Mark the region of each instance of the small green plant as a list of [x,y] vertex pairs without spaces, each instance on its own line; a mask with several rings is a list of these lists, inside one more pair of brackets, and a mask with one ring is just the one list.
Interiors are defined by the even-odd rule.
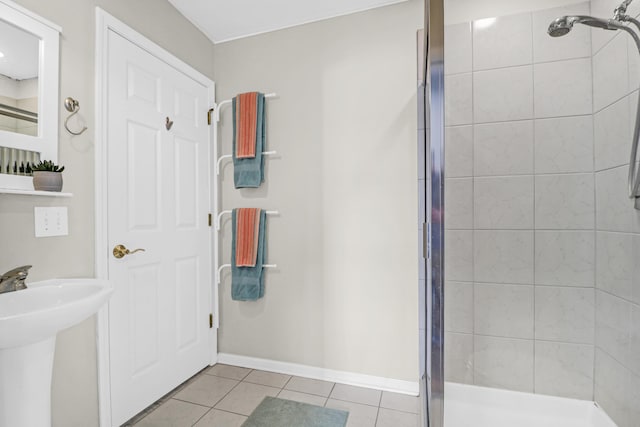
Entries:
[[44,160],[33,166],[32,169],[34,172],[37,171],[61,172],[65,169],[64,166],[59,166],[54,164],[52,161],[48,160]]

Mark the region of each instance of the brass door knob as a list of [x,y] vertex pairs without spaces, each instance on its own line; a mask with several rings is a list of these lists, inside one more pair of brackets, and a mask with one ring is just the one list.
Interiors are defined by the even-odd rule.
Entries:
[[138,252],[145,251],[145,249],[141,248],[136,249],[132,251],[128,250],[124,245],[118,244],[120,245],[116,245],[113,249],[113,254],[115,258],[120,259],[127,255],[129,255]]

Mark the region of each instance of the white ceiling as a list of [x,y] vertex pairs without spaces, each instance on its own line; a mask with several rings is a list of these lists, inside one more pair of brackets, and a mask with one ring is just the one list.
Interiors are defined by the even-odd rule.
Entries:
[[169,0],[179,11],[215,43],[222,42],[334,17],[405,1],[408,0]]
[[16,27],[4,21],[0,20],[0,52],[5,55],[0,58],[0,74],[10,77],[16,80],[30,79],[38,76],[39,56],[39,39],[34,35]]

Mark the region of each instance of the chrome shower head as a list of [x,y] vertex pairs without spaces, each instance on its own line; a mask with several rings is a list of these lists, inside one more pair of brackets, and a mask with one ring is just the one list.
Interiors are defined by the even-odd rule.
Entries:
[[574,25],[577,23],[589,26],[609,30],[618,30],[625,27],[617,21],[610,19],[604,19],[587,16],[563,16],[554,20],[550,25],[548,29],[548,34],[553,37],[558,37],[563,36],[570,32]]
[[569,16],[564,16],[554,20],[549,26],[548,30],[548,34],[552,37],[560,37],[565,35],[569,33],[573,26],[573,22],[569,21]]

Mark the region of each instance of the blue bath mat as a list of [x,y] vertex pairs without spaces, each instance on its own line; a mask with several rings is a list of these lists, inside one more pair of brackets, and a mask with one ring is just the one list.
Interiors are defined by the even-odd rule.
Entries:
[[348,416],[348,412],[340,410],[332,409],[299,402],[271,397],[266,397],[241,426],[244,427],[345,427]]

